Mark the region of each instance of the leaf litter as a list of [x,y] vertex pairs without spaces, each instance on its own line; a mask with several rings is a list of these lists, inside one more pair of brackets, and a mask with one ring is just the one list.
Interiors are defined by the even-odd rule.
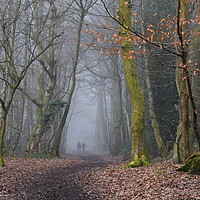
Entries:
[[9,157],[5,159],[6,163],[6,167],[0,168],[0,200],[37,200],[41,199],[58,200],[138,200],[142,199],[147,200],[200,200],[200,176],[176,171],[179,166],[168,161],[155,163],[150,167],[126,168],[120,168],[126,164],[120,157],[96,156],[86,156],[68,155],[61,159],[41,159],[13,158]]

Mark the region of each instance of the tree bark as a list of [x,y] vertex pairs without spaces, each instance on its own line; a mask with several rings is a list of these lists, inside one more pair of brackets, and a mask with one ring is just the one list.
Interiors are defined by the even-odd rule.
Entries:
[[[158,153],[161,155],[163,152],[164,148],[164,144],[162,138],[160,134],[160,128],[157,119],[155,111],[154,104],[152,88],[150,78],[150,73],[148,58],[148,54],[147,52],[144,56],[144,63],[145,71],[144,69],[145,75],[147,88],[148,104],[149,109],[150,117],[151,124],[153,131],[157,146],[158,150]],[[143,0],[140,0],[140,14],[142,17],[142,21],[143,19],[142,7],[143,5]],[[142,23],[141,30],[142,34],[145,35],[144,23]],[[144,44],[145,49],[148,49],[147,45]]]
[[144,99],[137,75],[136,69],[136,65],[133,57],[129,57],[129,52],[133,50],[131,39],[130,32],[126,30],[123,26],[127,27],[131,28],[131,4],[130,0],[126,1],[127,0],[119,0],[119,16],[120,16],[119,20],[124,25],[120,27],[120,34],[122,37],[122,44],[121,42],[124,67],[125,75],[127,83],[128,88],[131,96],[132,106],[131,132],[132,140],[132,150],[131,154],[132,164],[135,166],[139,165],[139,166],[143,165],[145,166],[150,164],[148,152],[146,143],[145,130],[145,116]]
[[6,114],[4,111],[3,113],[0,117],[0,167],[1,167],[5,166],[3,156],[4,139],[4,138],[6,126]]
[[[66,107],[59,126],[58,130],[55,135],[55,137],[53,143],[53,150],[52,148],[53,153],[55,156],[59,156],[59,147],[62,134],[65,123],[68,115],[71,102],[73,94],[75,89],[76,83],[76,74],[79,57],[80,44],[81,38],[81,34],[83,23],[84,18],[87,12],[86,11],[82,6],[82,2],[81,5],[81,13],[79,25],[77,31],[77,38],[75,54],[73,66],[72,77],[72,83],[69,94],[67,98]],[[88,8],[89,10],[89,7]]]
[[[197,98],[195,100],[195,96],[198,96],[199,92],[199,90],[198,88],[200,84],[199,76],[200,74],[196,71],[198,71],[198,66],[200,66],[200,53],[199,49],[200,43],[199,35],[198,35],[200,31],[200,1],[197,1],[197,5],[196,5],[198,9],[196,13],[197,13],[197,22],[198,22],[195,27],[194,32],[192,36],[191,42],[190,53],[190,59],[191,63],[190,64],[194,70],[193,75],[194,75],[192,78],[193,84],[191,83],[190,78],[191,74],[187,73],[187,80],[189,84],[189,90],[191,105],[192,112],[191,115],[193,119],[193,123],[192,123],[194,131],[194,135],[196,136],[196,140],[198,145],[198,149],[200,150],[200,134],[198,130],[198,115],[197,108],[198,106],[199,108],[200,104]],[[195,104],[195,102],[198,102],[198,105]]]
[[179,92],[180,90],[180,104],[182,127],[183,144],[184,150],[184,158],[186,159],[190,156],[189,139],[189,101],[188,103],[189,97],[187,85],[187,72],[186,74],[187,68],[186,69],[187,61],[187,52],[186,47],[184,43],[185,38],[184,33],[186,33],[186,23],[183,23],[186,21],[187,17],[187,2],[184,0],[179,0],[178,5],[177,29],[177,32],[180,43],[181,60],[179,60],[179,65],[182,67],[178,69],[178,70]]

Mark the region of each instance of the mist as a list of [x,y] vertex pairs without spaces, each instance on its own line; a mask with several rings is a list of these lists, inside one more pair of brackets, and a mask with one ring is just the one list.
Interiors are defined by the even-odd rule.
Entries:
[[90,96],[86,94],[79,91],[78,91],[73,103],[72,108],[72,115],[68,125],[66,141],[65,153],[77,153],[77,144],[78,142],[83,143],[83,141],[86,145],[86,149],[85,153],[91,153],[95,151],[95,126],[96,112],[97,106],[93,99],[92,101]]

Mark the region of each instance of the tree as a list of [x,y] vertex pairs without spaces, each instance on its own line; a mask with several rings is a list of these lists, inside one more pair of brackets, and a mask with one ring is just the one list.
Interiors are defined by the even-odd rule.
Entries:
[[133,49],[130,35],[130,31],[123,27],[131,28],[131,4],[130,0],[128,1],[123,0],[119,0],[119,20],[121,24],[120,29],[120,34],[122,38],[121,47],[122,45],[122,51],[124,66],[124,70],[128,88],[130,93],[132,104],[132,110],[131,131],[132,141],[131,164],[134,166],[138,166],[142,165],[146,166],[150,165],[148,152],[146,143],[145,130],[145,114],[144,99],[137,75],[136,66],[133,56],[130,56],[130,53]]
[[72,77],[71,84],[69,92],[69,94],[66,101],[66,106],[63,115],[61,119],[61,123],[60,123],[57,131],[56,132],[53,143],[53,147],[52,151],[55,156],[59,156],[59,148],[62,134],[65,123],[68,115],[70,106],[72,99],[73,94],[76,86],[76,76],[77,68],[79,60],[80,50],[81,38],[81,34],[85,16],[88,12],[89,9],[93,6],[96,1],[91,0],[84,2],[80,1],[76,0],[78,1],[75,1],[76,5],[80,10],[80,16],[77,32],[76,40],[75,51],[73,60]]
[[[192,88],[190,74],[189,50],[187,41],[189,40],[188,36],[186,33],[188,29],[187,24],[189,20],[188,13],[188,2],[187,2],[183,0],[179,0],[178,5],[177,29],[177,35],[179,40],[180,46],[180,56],[178,72],[178,77],[179,89],[181,105],[180,110],[181,117],[179,118],[181,119],[180,124],[181,129],[180,129],[183,136],[183,150],[184,159],[186,160],[191,154],[190,146],[191,148],[190,139],[190,131],[189,133],[190,122],[191,121],[192,127],[192,131],[195,135],[198,143],[199,149],[200,147],[200,137],[197,126],[197,110],[195,101]],[[196,69],[192,69],[195,73]],[[190,120],[190,116],[192,116],[192,120],[191,120]],[[190,104],[192,109],[190,110]]]
[[[190,155],[189,148],[189,133],[188,129],[189,123],[189,108],[188,106],[190,101],[192,109],[192,126],[198,143],[199,145],[200,138],[197,127],[197,118],[196,105],[192,91],[191,82],[191,77],[189,73],[190,69],[192,71],[188,63],[188,46],[190,42],[189,38],[190,38],[192,31],[188,31],[186,28],[188,23],[193,22],[193,19],[187,20],[187,7],[190,2],[182,1],[178,1],[177,12],[178,14],[173,19],[169,19],[169,17],[163,18],[161,21],[161,26],[164,26],[163,21],[167,20],[166,25],[167,27],[165,31],[161,30],[160,33],[161,33],[160,38],[153,29],[151,24],[147,29],[150,33],[146,36],[142,34],[138,31],[134,29],[130,28],[130,26],[124,26],[122,21],[118,20],[121,16],[114,17],[109,11],[104,2],[102,2],[110,17],[116,21],[126,30],[138,38],[140,42],[145,43],[151,44],[151,45],[169,53],[176,56],[181,64],[177,66],[177,71],[179,71],[180,95],[180,104],[181,126],[182,134],[184,135],[183,139],[184,145],[185,158]],[[177,22],[176,30],[173,30],[174,22]],[[129,1],[123,2],[128,5]],[[165,43],[164,40],[169,41]],[[140,52],[143,54],[144,52]]]
[[[36,120],[32,133],[27,146],[27,152],[39,152],[39,145],[42,141],[44,135],[48,132],[52,125],[52,121],[54,121],[56,115],[60,110],[62,103],[56,97],[55,92],[57,80],[58,68],[59,64],[56,56],[56,49],[59,46],[55,44],[50,47],[48,51],[43,54],[38,61],[39,61],[38,66],[39,66],[38,75],[37,97]],[[54,1],[49,2],[49,8],[46,10],[43,0],[36,5],[36,10],[34,20],[35,18],[36,28],[34,31],[37,33],[44,25],[44,21],[47,28],[43,28],[41,32],[40,36],[35,42],[38,46],[38,50],[43,50],[46,42],[47,41],[43,39],[47,36],[49,41],[57,34],[57,30],[59,25],[60,16],[57,15],[57,9]],[[45,145],[43,145],[43,150],[49,148]],[[49,13],[47,16],[43,17],[45,12]],[[47,141],[43,141],[44,144]]]
[[187,172],[191,174],[196,174],[200,175],[200,153],[196,153],[192,155],[187,159],[185,164],[178,169],[178,171],[182,171]]
[[[6,129],[6,124],[7,116],[9,111],[15,94],[17,89],[18,89],[20,84],[24,78],[28,70],[34,61],[35,61],[50,47],[55,39],[62,34],[58,34],[49,41],[47,43],[42,50],[36,53],[36,49],[37,45],[32,45],[32,40],[30,39],[27,45],[31,46],[28,53],[28,59],[25,63],[22,59],[25,48],[16,42],[17,40],[23,42],[24,42],[23,33],[19,35],[18,31],[21,26],[20,22],[21,20],[22,14],[25,10],[30,8],[20,0],[19,0],[12,4],[9,1],[5,10],[4,13],[1,13],[2,20],[1,21],[1,31],[3,35],[2,37],[4,38],[1,42],[1,48],[3,49],[4,57],[2,58],[1,73],[1,88],[0,95],[1,93],[0,100],[0,166],[4,166],[3,151],[4,141],[4,137]],[[14,50],[18,52],[18,54],[14,54]],[[39,32],[36,38],[41,33]],[[27,26],[27,24],[24,25]]]
[[187,89],[187,82],[186,76],[187,78],[187,73],[185,69],[184,68],[187,64],[187,55],[186,47],[184,43],[185,37],[183,33],[187,32],[186,31],[186,24],[184,23],[187,19],[187,4],[185,0],[179,0],[178,19],[177,34],[178,34],[181,45],[181,55],[180,66],[184,66],[182,68],[178,69],[178,75],[180,91],[181,108],[182,132],[183,137],[184,153],[185,159],[187,159],[188,158],[190,154],[189,143],[189,113],[188,94],[189,96]]
[[[197,109],[198,110],[200,106],[199,95],[198,89],[200,85],[199,77],[200,73],[199,74],[200,58],[200,50],[199,52],[200,41],[199,36],[200,38],[200,1],[197,1],[195,6],[198,8],[194,11],[194,16],[196,16],[195,25],[194,31],[191,38],[191,42],[189,56],[189,61],[188,61],[191,65],[194,71],[193,70],[193,74],[191,73],[190,72],[190,76],[192,76],[192,81],[191,79],[192,85],[192,90],[194,98],[194,100],[196,103],[196,109],[193,105],[192,108],[191,115],[193,118],[193,120],[194,132],[197,134],[192,134],[194,139],[195,138],[199,138],[198,129],[199,131],[199,125],[198,125],[200,121],[198,117],[197,119],[198,113]],[[200,149],[200,139],[196,139],[194,143],[192,145],[197,147],[195,150],[197,151],[198,147],[198,143]]]
[[[35,153],[48,152],[52,149],[52,142],[55,135],[55,131],[57,127],[56,119],[58,119],[59,114],[62,113],[62,109],[64,106],[64,101],[62,101],[63,96],[65,96],[68,91],[64,91],[65,88],[68,88],[67,84],[70,84],[70,78],[64,78],[64,81],[61,81],[65,75],[66,71],[68,70],[67,66],[70,59],[64,59],[62,55],[66,54],[67,50],[62,47],[65,45],[64,36],[58,41],[58,39],[51,48],[40,57],[38,64],[39,67],[37,81],[36,120],[27,147],[27,151],[31,153]],[[41,1],[36,4],[35,19],[36,27],[39,27],[33,30],[37,32],[40,27],[44,27],[43,28],[41,35],[37,42],[39,47],[39,49],[43,49],[46,42],[52,38],[62,29],[66,28],[65,19],[66,21],[67,12],[71,8],[73,1],[66,2],[62,9],[55,0],[48,2],[48,4]],[[49,13],[46,16],[45,13]],[[61,87],[62,83],[64,85]]]
[[[147,99],[149,110],[149,115],[155,139],[158,150],[158,152],[160,155],[162,154],[164,149],[164,145],[163,140],[160,133],[160,129],[156,114],[155,109],[154,103],[152,86],[150,78],[150,65],[148,57],[151,55],[147,51],[143,58],[144,68],[144,74],[146,79],[147,95]],[[139,4],[140,10],[141,20],[145,22],[144,17],[142,12],[143,0],[140,0],[140,6]],[[146,34],[145,31],[144,23],[143,22],[141,28],[141,32],[144,36]],[[144,49],[148,49],[148,48],[147,44],[144,44]]]

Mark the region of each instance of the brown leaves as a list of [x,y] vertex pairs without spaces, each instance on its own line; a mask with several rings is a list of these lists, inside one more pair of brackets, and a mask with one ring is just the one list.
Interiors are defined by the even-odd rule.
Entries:
[[[197,177],[182,173],[175,172],[176,166],[169,164],[164,165],[160,164],[156,164],[155,166],[149,167],[134,168],[130,169],[109,168],[99,171],[98,170],[99,176],[96,176],[96,180],[93,183],[97,186],[94,188],[99,188],[101,194],[103,193],[107,193],[107,188],[110,188],[110,192],[114,196],[110,199],[173,199],[186,199],[188,198],[193,199],[197,199],[200,189],[200,181]],[[103,198],[108,199],[110,198],[105,198],[106,194]]]
[[176,171],[179,166],[167,162],[163,163],[156,163],[151,167],[145,167],[121,169],[120,167],[126,163],[111,157],[101,157],[95,158],[85,156],[83,160],[75,156],[68,156],[67,159],[51,160],[24,159],[16,158],[6,158],[6,167],[0,169],[0,200],[23,199],[72,199],[74,200],[83,199],[122,200],[126,200],[130,199],[134,200],[147,199],[157,200],[160,199],[164,200],[185,199],[199,199],[200,193],[200,178],[198,176]]

